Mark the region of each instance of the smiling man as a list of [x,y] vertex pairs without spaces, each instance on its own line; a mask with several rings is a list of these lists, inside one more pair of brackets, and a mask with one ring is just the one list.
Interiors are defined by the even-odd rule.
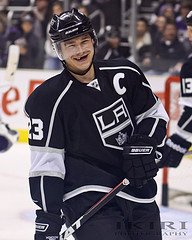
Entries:
[[161,240],[161,233],[159,211],[154,199],[157,189],[154,178],[158,169],[154,158],[160,157],[159,150],[163,145],[166,134],[166,129],[168,117],[159,99],[153,92],[147,80],[141,70],[134,64],[126,59],[94,61],[94,54],[97,43],[97,38],[89,18],[76,9],[53,16],[49,33],[58,57],[63,64],[64,70],[59,74],[49,79],[35,89],[26,102],[25,109],[26,113],[29,118],[29,143],[31,151],[31,164],[29,181],[32,199],[41,208],[37,210],[35,240],[58,239],[64,216],[67,227],[83,214],[97,201],[118,184],[127,176],[131,184],[122,192],[102,208],[88,221],[75,232],[74,237],[79,240],[139,240]]
[[[92,62],[94,53],[93,41],[90,35],[88,33],[86,34],[81,36],[61,43],[61,50],[63,54],[64,52],[64,58],[66,62],[66,65],[67,69],[76,75],[85,75],[85,74],[89,69],[92,74],[92,77],[94,77],[93,72],[94,74],[94,70]],[[81,81],[84,81],[83,77]]]

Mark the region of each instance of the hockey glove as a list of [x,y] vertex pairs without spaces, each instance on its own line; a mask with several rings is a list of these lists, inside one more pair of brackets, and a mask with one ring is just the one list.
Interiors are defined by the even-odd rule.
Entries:
[[123,170],[126,174],[126,175],[130,182],[130,185],[139,188],[146,184],[148,180],[149,180],[156,176],[158,169],[157,165],[155,161],[155,151],[157,147],[156,141],[150,137],[143,135],[136,135],[132,136],[124,147],[123,154],[124,159],[123,164]]
[[191,145],[191,143],[182,138],[178,135],[176,134],[174,134],[168,138],[167,139],[163,149],[163,154],[162,158],[158,164],[157,164],[159,168],[168,167],[172,167],[176,168],[180,163],[185,153],[187,152]]
[[0,152],[5,152],[10,149],[12,145],[16,142],[17,142],[17,141],[19,137],[19,133],[15,130],[10,129],[8,125],[9,124],[6,124],[0,121]]
[[47,213],[41,210],[37,210],[36,213],[37,215],[35,223],[37,223],[36,224],[35,240],[59,240],[59,233],[63,224],[64,224],[64,220],[58,215],[49,213]]

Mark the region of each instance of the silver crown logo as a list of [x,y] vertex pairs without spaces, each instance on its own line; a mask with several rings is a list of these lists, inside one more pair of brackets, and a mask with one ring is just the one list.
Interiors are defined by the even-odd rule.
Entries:
[[119,134],[117,138],[116,139],[116,140],[119,145],[123,145],[127,140],[127,133],[123,133],[119,132]]

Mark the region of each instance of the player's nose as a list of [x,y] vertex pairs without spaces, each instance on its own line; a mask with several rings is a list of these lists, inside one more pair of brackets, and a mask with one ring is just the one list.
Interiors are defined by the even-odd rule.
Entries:
[[83,47],[80,45],[79,44],[76,48],[76,54],[82,54],[84,51]]

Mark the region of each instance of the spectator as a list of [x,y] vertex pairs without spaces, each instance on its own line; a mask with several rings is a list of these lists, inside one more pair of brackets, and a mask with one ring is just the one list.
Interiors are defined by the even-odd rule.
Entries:
[[39,38],[39,43],[40,47],[39,52],[39,56],[42,56],[41,65],[38,67],[43,68],[44,60],[45,55],[44,48],[45,43],[47,34],[47,26],[49,22],[50,13],[51,9],[50,7],[52,2],[51,0],[35,0],[35,7],[33,11],[34,17],[34,31],[35,35]]
[[120,33],[117,27],[113,26],[108,26],[107,25],[105,34],[106,40],[102,43],[100,45],[96,51],[95,59],[105,59],[124,58],[128,58],[130,54],[128,42],[124,42],[124,44],[121,40]]
[[185,49],[184,48],[182,43],[178,41],[177,32],[177,27],[175,23],[167,23],[164,29],[162,38],[157,41],[153,44],[153,52],[152,69],[153,69],[158,73],[165,73],[169,72],[174,69],[178,68],[176,72],[180,71],[181,63],[182,65],[183,61],[186,57]]
[[0,61],[0,66],[2,67],[6,67],[8,54],[8,49],[9,45],[14,44],[14,41],[18,38],[20,37],[21,33],[19,29],[17,27],[10,24],[11,25],[7,25],[7,16],[8,12],[6,10],[2,10],[0,14],[0,53],[1,51],[0,56],[1,60]]
[[162,35],[166,22],[166,17],[164,16],[157,16],[157,17],[154,23],[151,25],[150,30],[151,35],[152,39],[153,44],[154,43],[162,37]]
[[[185,0],[181,1],[180,13],[179,14],[176,18],[176,22],[178,30],[178,34],[179,40],[183,42],[187,37],[186,34],[187,36],[187,27],[185,22],[185,18],[187,15],[192,9],[192,4],[191,0]],[[191,45],[190,48],[191,50]]]
[[1,42],[0,47],[0,67],[4,67],[5,65],[6,59],[5,61],[6,55],[6,40],[5,36],[6,28],[6,23],[3,17],[1,15],[0,17],[0,44]]
[[106,26],[106,16],[103,11],[102,6],[103,8],[103,3],[100,3],[96,1],[92,0],[93,1],[82,1],[82,3],[75,6],[74,7],[78,9],[85,14],[85,15],[90,17],[92,24],[99,39],[103,37],[103,33],[101,29],[103,26],[101,25],[105,24]]
[[84,5],[79,5],[77,8],[77,9],[87,16],[89,15],[87,7],[83,6]]
[[47,31],[47,25],[49,21],[50,12],[49,11],[49,7],[50,5],[48,0],[36,0],[35,3],[36,8],[35,8],[33,12],[35,17],[34,22],[34,31],[37,36],[44,39],[44,40],[46,39]]
[[21,36],[17,39],[15,40],[15,44],[17,44],[19,46],[20,50],[20,55],[18,68],[39,68],[40,61],[38,51],[39,53],[39,41],[38,37],[34,34],[33,29],[34,24],[34,20],[30,13],[27,12],[26,14],[25,12],[21,18],[20,26],[21,32]]
[[[145,18],[141,18],[137,20],[136,37],[136,44],[137,58],[137,62],[141,69],[144,70],[148,69],[150,67],[151,63],[150,56],[151,58],[151,49],[152,39],[149,30],[148,26],[148,22]],[[132,38],[130,35],[129,40],[130,44],[132,42]]]
[[[47,38],[45,44],[45,48],[44,48],[46,56],[43,69],[54,70],[58,70],[63,69],[62,63],[60,61],[53,50],[52,44],[48,33],[50,27],[48,23],[47,30]],[[59,1],[57,1],[52,4],[52,8],[51,19],[54,14],[60,15],[59,14],[64,11],[63,7],[63,3]]]
[[156,16],[160,16],[161,15],[160,12],[166,5],[171,5],[174,11],[175,15],[177,15],[179,11],[180,5],[181,0],[161,0],[163,1],[159,1],[159,5],[157,7],[155,11]]
[[165,16],[168,23],[169,22],[175,22],[175,14],[173,6],[170,4],[166,4],[161,7],[159,15],[161,16]]

